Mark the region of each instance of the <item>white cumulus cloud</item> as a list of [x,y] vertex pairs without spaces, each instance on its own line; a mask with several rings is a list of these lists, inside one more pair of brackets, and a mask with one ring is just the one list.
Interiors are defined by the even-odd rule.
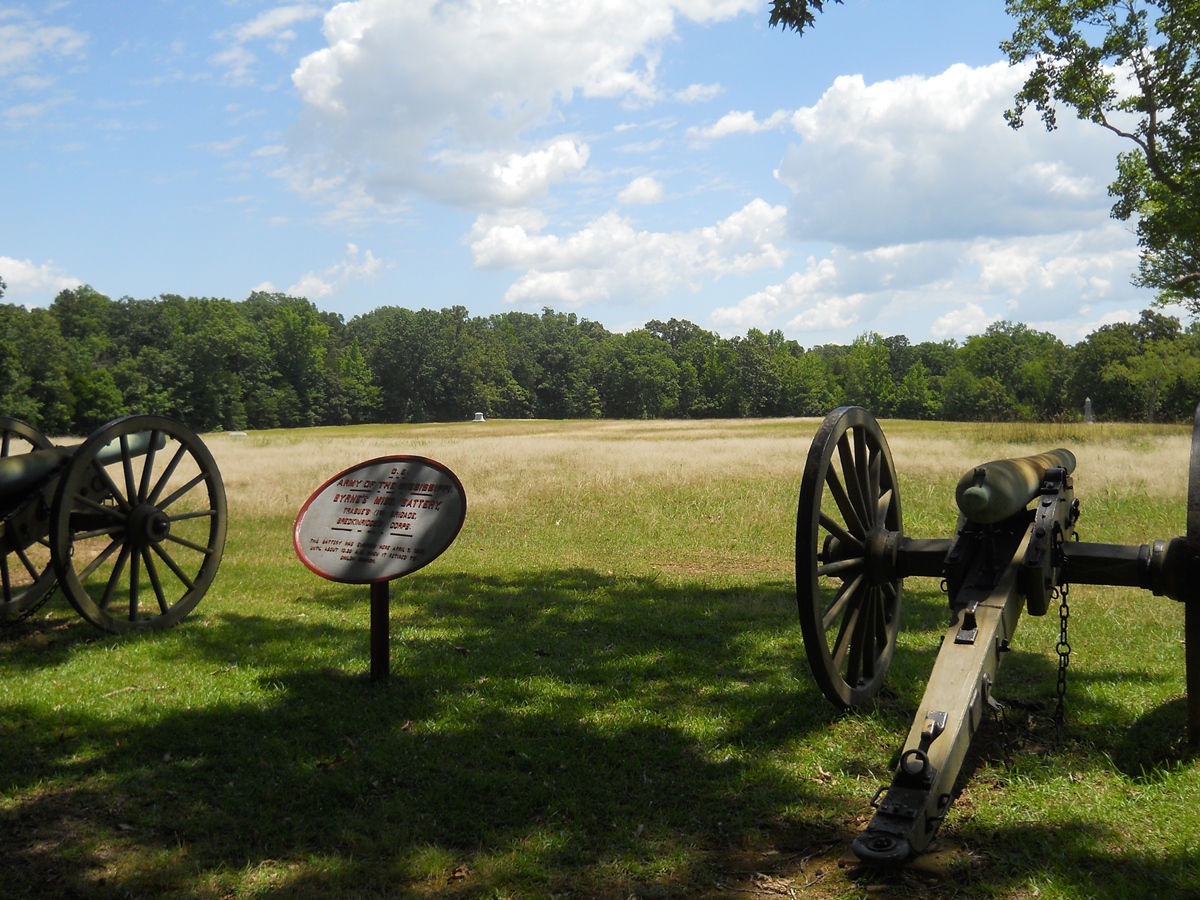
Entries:
[[[312,300],[331,296],[348,283],[356,281],[374,281],[383,267],[383,261],[375,257],[369,249],[361,253],[355,244],[349,242],[344,259],[320,272],[308,272],[284,292],[292,296],[303,297]],[[258,290],[274,290],[269,284],[259,286]]]
[[733,134],[744,133],[751,134],[776,129],[788,122],[789,114],[784,110],[779,110],[764,120],[757,119],[753,111],[728,113],[711,126],[703,127],[690,127],[686,133],[688,138],[701,142],[716,140]]
[[[387,209],[413,193],[481,211],[524,204],[587,162],[587,145],[567,133],[530,141],[528,130],[554,123],[556,114],[578,97],[613,98],[638,106],[666,99],[704,100],[717,88],[700,84],[673,91],[661,87],[656,76],[661,44],[673,35],[678,16],[706,23],[759,9],[759,0],[467,0],[451,3],[434,0],[356,0],[335,5],[324,17],[323,32],[328,46],[303,58],[292,77],[306,108],[290,138],[291,162],[282,172],[297,189],[340,203],[346,193]],[[532,164],[539,153],[555,156],[544,165]],[[513,167],[512,158],[532,160],[528,168]]]
[[507,302],[574,306],[599,301],[626,303],[650,301],[680,287],[696,291],[706,282],[731,274],[742,274],[781,266],[787,254],[775,244],[783,235],[784,208],[757,199],[714,225],[682,232],[639,232],[629,220],[611,211],[576,232],[563,235],[543,234],[547,222],[542,214],[528,210],[480,216],[470,237],[475,264],[478,268],[525,270],[505,294]]
[[[1058,131],[1048,135],[1035,124],[1013,133],[1002,117],[1026,73],[999,63],[976,68],[958,64],[933,77],[910,76],[868,85],[861,76],[839,76],[815,105],[797,110],[788,119],[801,141],[787,150],[776,175],[794,191],[788,214],[789,235],[828,247],[791,275],[712,312],[710,321],[727,331],[784,326],[790,333],[841,340],[848,329],[960,338],[1003,318],[1019,320],[1075,341],[1082,325],[1097,318],[1092,306],[1108,311],[1147,303],[1150,297],[1128,283],[1137,261],[1136,241],[1127,226],[1111,221],[1106,189],[1121,142],[1093,125],[1063,118]],[[763,129],[767,125],[748,113],[732,113],[694,137],[714,137]]]
[[4,295],[4,301],[11,302],[41,303],[53,299],[61,290],[77,288],[83,284],[80,279],[66,275],[52,260],[39,264],[27,259],[22,260],[0,255],[0,278],[7,286]]
[[936,319],[931,329],[932,336],[939,339],[950,337],[959,338],[982,333],[988,326],[1001,319],[1000,315],[987,315],[979,304],[969,303],[962,308],[949,311]]
[[975,68],[958,64],[933,77],[909,76],[867,85],[861,76],[840,76],[815,105],[795,111],[790,122],[802,141],[786,151],[777,176],[795,192],[789,219],[792,233],[801,238],[833,241],[861,247],[929,240],[1058,232],[1089,225],[1105,215],[1111,202],[1105,193],[1121,142],[1091,124],[1063,116],[1058,131],[1048,135],[1036,123],[1014,132],[1001,117],[1026,74],[1024,70],[1001,63]]
[[738,304],[715,308],[710,320],[718,327],[740,331],[750,327],[771,328],[783,323],[790,333],[810,333],[850,328],[879,330],[888,333],[922,334],[927,327],[935,337],[959,337],[980,322],[977,331],[1002,318],[1025,321],[1074,339],[1075,323],[1087,314],[1087,303],[1128,301],[1134,294],[1127,277],[1137,261],[1136,248],[1121,225],[1109,222],[1096,229],[1060,234],[903,244],[860,250],[836,245],[825,258],[809,257],[804,269],[743,298]]
[[658,203],[663,199],[664,193],[663,185],[653,177],[643,176],[632,180],[618,195],[618,202],[624,205],[641,205]]

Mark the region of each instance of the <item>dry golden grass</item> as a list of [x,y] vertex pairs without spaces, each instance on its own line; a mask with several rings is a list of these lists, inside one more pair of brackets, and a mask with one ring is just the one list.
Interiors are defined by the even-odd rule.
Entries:
[[[468,500],[468,521],[454,552],[469,555],[471,566],[533,569],[574,566],[676,579],[704,577],[739,581],[758,573],[789,580],[794,563],[796,498],[817,419],[679,421],[493,421],[485,423],[368,426],[252,433],[248,436],[211,435],[206,439],[226,481],[231,523],[270,522],[272,528],[285,528],[314,490],[338,472],[366,459],[401,454],[428,456],[449,466],[463,482]],[[1088,441],[1072,442],[1060,426],[1022,426],[1017,430],[991,426],[886,421],[881,425],[890,444],[901,485],[905,533],[920,538],[951,537],[957,517],[952,491],[959,477],[973,466],[1003,456],[1031,454],[1067,444],[1077,454],[1076,491],[1084,510],[1080,535],[1086,540],[1136,543],[1183,534],[1182,500],[1186,493],[1189,433],[1110,426],[1084,433]],[[1108,532],[1108,520],[1123,522],[1123,533]]]
[[1068,447],[1076,456],[1075,486],[1077,494],[1117,488],[1164,497],[1177,497],[1186,493],[1188,456],[1190,449],[1190,434],[1181,427],[1176,434],[1141,435],[1128,431],[1111,433],[1107,439],[1078,443],[1053,433],[1054,426],[1046,426],[1046,437],[1036,441],[983,440],[954,423],[929,423],[922,431],[910,432],[907,426],[895,434],[888,434],[890,423],[883,423],[897,469],[902,474],[955,481],[972,466],[994,459],[1029,455],[1060,447]]
[[313,490],[338,471],[363,460],[386,455],[413,454],[431,457],[451,467],[464,483],[472,510],[511,507],[531,496],[545,496],[590,489],[620,491],[632,484],[692,485],[719,480],[728,471],[756,468],[759,478],[797,481],[816,420],[754,420],[733,422],[497,422],[455,425],[400,426],[255,433],[245,437],[210,435],[206,440],[222,472],[231,508],[246,516],[292,516]]
[[[532,498],[627,490],[632,484],[719,490],[727,473],[754,470],[756,481],[798,487],[810,441],[819,423],[817,419],[618,422],[499,421],[445,425],[387,426],[252,433],[248,436],[210,435],[207,440],[223,475],[232,513],[253,518],[293,517],[305,499],[331,475],[358,462],[380,456],[402,454],[429,456],[451,467],[463,482],[473,511],[512,509]],[[1021,427],[1036,438],[1019,442],[984,427],[946,423],[883,422],[900,478],[938,490],[955,482],[968,468],[991,459],[1030,454],[1065,445],[1074,451],[1078,461],[1075,477],[1077,495],[1084,496],[1117,489],[1153,498],[1180,498],[1186,494],[1190,433],[1182,426],[1173,433],[1147,433],[1134,427],[1098,426],[1106,433],[1084,443],[1068,441],[1058,426],[1043,426],[1044,437],[1038,441],[1036,425]]]

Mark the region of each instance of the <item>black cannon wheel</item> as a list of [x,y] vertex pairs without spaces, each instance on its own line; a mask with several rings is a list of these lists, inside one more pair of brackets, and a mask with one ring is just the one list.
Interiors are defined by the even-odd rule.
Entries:
[[828,414],[811,443],[799,496],[796,543],[796,578],[799,613],[809,666],[823,693],[838,707],[854,707],[878,695],[894,652],[901,610],[902,583],[888,564],[902,536],[902,518],[896,475],[888,445],[876,420],[862,407],[842,407]]
[[69,601],[84,618],[101,629],[114,632],[174,625],[198,604],[217,573],[226,537],[227,513],[223,482],[210,452],[194,433],[175,421],[161,416],[135,415],[116,420],[98,429],[81,445],[60,480],[52,511],[51,548],[58,578]]
[[[27,611],[53,588],[56,579],[50,563],[49,543],[44,532],[36,535],[11,534],[6,528],[2,541],[2,555],[0,559],[0,621],[15,619]],[[0,416],[0,457],[16,456],[34,451],[53,448],[53,443],[34,427],[18,419]]]

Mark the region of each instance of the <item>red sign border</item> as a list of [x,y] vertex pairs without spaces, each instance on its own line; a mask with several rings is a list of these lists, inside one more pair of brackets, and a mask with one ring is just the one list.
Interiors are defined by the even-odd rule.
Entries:
[[[300,509],[293,526],[293,547],[300,560],[309,570],[322,577],[338,583],[351,584],[364,584],[385,583],[420,570],[447,550],[456,539],[465,521],[467,502],[465,489],[455,473],[447,466],[433,459],[416,455],[398,455],[379,457],[358,463],[332,476],[313,492]],[[451,479],[461,499],[461,512],[453,533],[443,547],[419,565],[402,573],[388,577],[362,580],[348,580],[325,572],[312,563],[302,551],[299,537],[300,525],[311,504],[329,487],[339,480],[361,469],[383,463],[399,462],[418,462],[436,468]]]

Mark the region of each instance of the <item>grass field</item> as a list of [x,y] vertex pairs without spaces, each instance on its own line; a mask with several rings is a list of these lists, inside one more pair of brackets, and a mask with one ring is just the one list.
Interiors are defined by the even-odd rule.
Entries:
[[[167,632],[113,638],[86,625],[58,594],[31,619],[0,630],[0,896],[7,897],[755,897],[1200,897],[1200,766],[1184,739],[1182,608],[1134,590],[1081,586],[1071,593],[1069,730],[1059,746],[1052,727],[1058,617],[1023,618],[996,690],[1009,712],[981,730],[942,836],[943,866],[882,873],[839,864],[910,725],[946,622],[945,599],[934,579],[908,580],[899,649],[884,692],[870,709],[840,714],[821,697],[808,672],[796,613],[793,569],[796,499],[814,420],[688,422],[529,422],[345,428],[208,436],[229,493],[230,536],[217,582],[190,618]],[[884,424],[900,480],[908,536],[951,537],[954,482],[974,463],[1066,445],[1075,449],[1083,540],[1134,544],[1183,534],[1190,431],[1173,427]],[[468,494],[467,524],[442,558],[391,586],[392,678],[368,681],[368,589],[319,580],[294,557],[290,530],[299,505],[330,475],[361,460],[397,452],[430,456],[456,470]]]

